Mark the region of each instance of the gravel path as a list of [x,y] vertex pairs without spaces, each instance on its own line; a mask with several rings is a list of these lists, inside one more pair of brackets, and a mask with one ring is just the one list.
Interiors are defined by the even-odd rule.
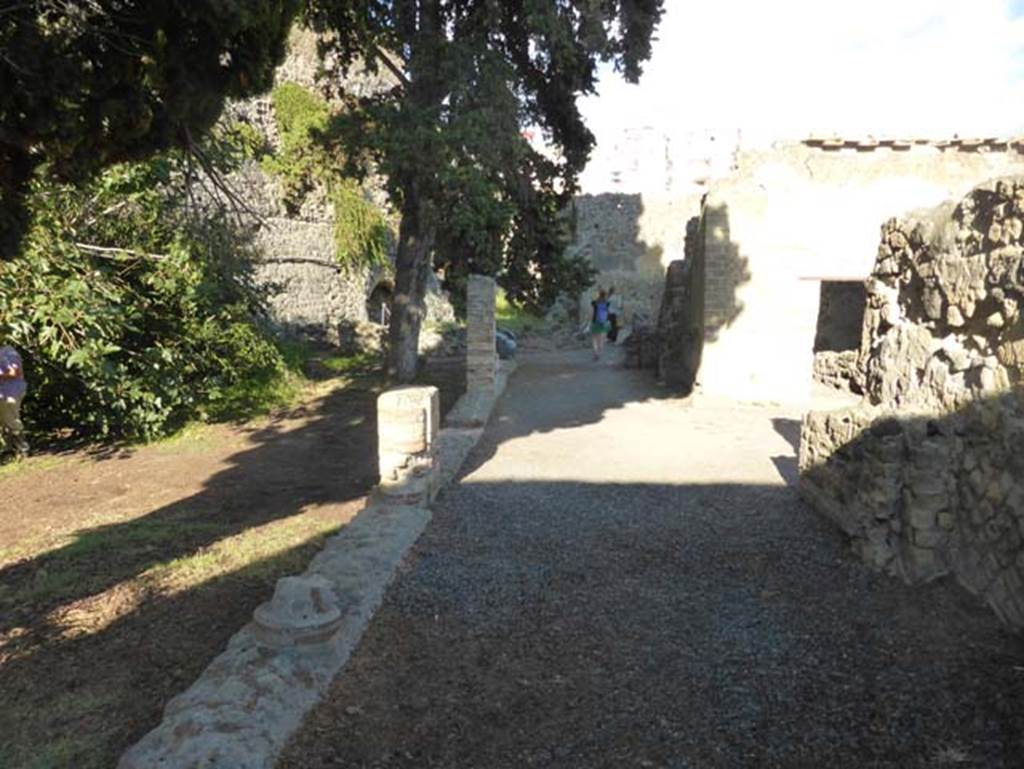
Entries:
[[284,753],[279,769],[334,767],[688,767],[1024,767],[1024,645],[959,588],[946,582],[912,588],[871,572],[848,554],[840,535],[802,504],[793,489],[795,414],[778,407],[667,400],[646,377],[573,352],[524,359],[460,483],[439,497],[433,522],[413,551],[348,667]]

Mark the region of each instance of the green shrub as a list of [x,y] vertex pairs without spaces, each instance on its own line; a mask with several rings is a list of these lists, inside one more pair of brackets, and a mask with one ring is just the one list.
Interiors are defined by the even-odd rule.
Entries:
[[[113,166],[84,186],[35,183],[28,202],[33,223],[17,259],[0,263],[0,338],[23,351],[30,389],[22,412],[31,432],[147,440],[173,431],[189,420],[238,418],[293,398],[303,362],[273,337],[265,323],[265,296],[252,279],[251,233],[212,200],[209,190],[194,182],[194,164],[175,152],[144,161]],[[297,210],[309,190],[322,183],[336,212],[335,242],[340,264],[386,263],[391,232],[383,212],[365,197],[358,183],[342,175],[343,159],[324,134],[331,113],[324,99],[298,85],[285,84],[274,90],[273,101],[281,142],[273,156],[259,130],[241,121],[222,125],[204,144],[204,157],[223,174],[253,159],[284,180],[287,207]]]
[[246,232],[229,227],[227,217],[184,207],[184,161],[172,156],[113,167],[85,187],[37,185],[30,199],[33,224],[19,258],[0,264],[0,336],[23,351],[30,389],[22,411],[31,431],[150,440],[193,418],[219,418],[238,414],[273,396],[273,384],[284,376],[285,364],[268,331],[260,324],[264,298],[250,279]]
[[305,196],[333,163],[329,155],[315,139],[326,129],[330,114],[327,102],[317,95],[294,83],[283,83],[275,88],[271,95],[280,142],[280,150],[275,154],[265,156],[262,163],[265,170],[281,178],[284,186],[284,202],[287,209],[293,213],[298,210]]
[[279,152],[262,157],[262,168],[283,180],[285,208],[293,213],[299,210],[305,197],[319,184],[326,190],[335,215],[334,237],[337,261],[343,265],[382,265],[388,262],[388,245],[392,235],[388,221],[381,209],[368,199],[357,181],[344,175],[345,159],[338,142],[328,131],[331,115],[329,105],[322,97],[295,83],[284,83],[273,89],[272,101],[280,142]]
[[351,180],[339,179],[332,184],[331,197],[335,215],[334,236],[337,261],[343,265],[367,264],[380,266],[388,263],[388,244],[391,237],[391,231],[381,211],[371,202],[365,198],[359,185]]

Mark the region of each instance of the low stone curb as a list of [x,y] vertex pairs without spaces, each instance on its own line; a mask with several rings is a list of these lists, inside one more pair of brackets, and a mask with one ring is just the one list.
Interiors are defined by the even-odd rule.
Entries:
[[508,380],[517,367],[515,360],[502,360],[499,364],[495,381],[495,395],[483,397],[468,392],[453,406],[445,420],[445,426],[439,433],[439,450],[441,458],[441,487],[445,486],[455,478],[463,465],[470,452],[479,440],[496,403],[506,388]]
[[487,422],[497,400],[505,390],[509,376],[515,371],[517,364],[513,359],[500,361],[495,375],[494,388],[493,393],[486,389],[472,390],[464,394],[452,407],[445,419],[445,427],[450,428],[458,428],[467,429],[482,428]]
[[[276,649],[259,642],[260,626],[253,621],[241,629],[189,689],[167,702],[162,722],[122,756],[117,769],[271,769],[290,735],[299,727],[305,715],[322,697],[354,651],[402,560],[431,520],[431,511],[424,507],[401,507],[371,503],[325,545],[298,580],[331,588],[341,608],[341,623],[326,641]],[[439,432],[438,441],[442,467],[442,486],[452,481],[483,432],[486,423],[516,364],[503,360],[497,374],[493,398],[463,397],[452,411],[471,403],[473,416],[480,422],[471,428],[450,425]]]

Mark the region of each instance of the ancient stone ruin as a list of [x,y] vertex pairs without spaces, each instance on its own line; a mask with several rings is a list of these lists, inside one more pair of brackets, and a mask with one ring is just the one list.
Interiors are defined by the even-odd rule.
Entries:
[[470,275],[467,284],[466,351],[467,391],[481,390],[493,395],[497,368],[497,355],[495,347],[497,286],[493,278],[480,275]]
[[[241,629],[195,683],[167,704],[162,722],[125,753],[118,764],[119,769],[148,769],[152,767],[270,767],[311,707],[327,692],[332,681],[354,650],[403,559],[431,519],[430,505],[443,484],[452,480],[483,433],[483,426],[439,429],[439,395],[436,387],[406,386],[385,391],[378,399],[378,456],[381,479],[367,506],[335,536],[331,537],[303,574],[280,578],[273,596],[254,611],[253,622]],[[496,375],[472,392],[486,394],[486,398],[469,397],[474,418],[484,425],[514,366],[514,361],[503,361]],[[491,325],[490,354],[493,359],[494,285],[482,278],[469,315]]]
[[440,475],[438,448],[438,435],[440,419],[440,402],[438,388],[430,386],[406,386],[386,391],[378,397],[378,445],[380,481],[377,494],[381,501],[394,505],[428,506],[439,489]]
[[[989,180],[1024,173],[1024,142],[953,139],[947,140],[809,140],[760,148],[738,149],[712,173],[689,177],[684,163],[658,173],[659,157],[630,157],[628,143],[616,165],[641,168],[642,174],[627,174],[600,195],[580,195],[575,204],[575,250],[600,270],[599,285],[615,284],[625,297],[627,323],[649,331],[630,342],[630,364],[660,369],[663,380],[674,383],[696,363],[695,382],[706,395],[806,405],[812,394],[815,371],[819,380],[856,392],[861,387],[855,378],[859,329],[848,325],[850,303],[864,303],[863,284],[871,270],[879,223],[895,212],[912,211],[963,198],[971,189]],[[679,259],[693,263],[689,293],[702,302],[701,318],[680,324],[682,312],[660,313],[668,266]],[[683,276],[673,271],[668,307],[676,304]],[[656,333],[655,324],[667,325],[666,336]],[[671,186],[653,183],[671,174]],[[692,342],[679,342],[680,329]]]
[[1000,180],[977,188],[959,202],[884,224],[875,267],[867,283],[867,304],[857,365],[865,396],[858,406],[831,412],[811,412],[804,419],[800,450],[801,492],[805,498],[844,529],[864,561],[913,583],[949,574],[981,597],[1011,626],[1024,628],[1024,400],[1019,386],[1024,365],[1024,179]]

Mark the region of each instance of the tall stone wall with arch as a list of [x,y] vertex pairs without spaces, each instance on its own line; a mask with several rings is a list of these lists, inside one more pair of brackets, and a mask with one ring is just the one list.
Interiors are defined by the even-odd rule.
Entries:
[[[389,265],[340,265],[336,256],[334,211],[324,189],[314,188],[305,197],[297,211],[286,211],[282,182],[252,160],[230,179],[240,196],[260,220],[253,225],[254,278],[266,289],[271,322],[284,334],[351,348],[379,346],[380,340],[379,317],[370,318],[368,310],[374,290],[389,281]],[[316,34],[297,26],[290,35],[288,55],[276,73],[276,84],[292,83],[331,99],[331,73],[320,77],[321,64],[316,48]],[[279,150],[280,144],[272,99],[268,94],[229,105],[224,120],[245,123],[261,135],[269,147]],[[343,78],[346,90],[369,94],[394,85],[387,73],[370,73],[357,68]],[[454,312],[436,279],[430,283],[426,306],[428,321],[439,323],[454,320]],[[363,195],[382,208],[387,204],[382,181],[371,176],[363,186]]]

